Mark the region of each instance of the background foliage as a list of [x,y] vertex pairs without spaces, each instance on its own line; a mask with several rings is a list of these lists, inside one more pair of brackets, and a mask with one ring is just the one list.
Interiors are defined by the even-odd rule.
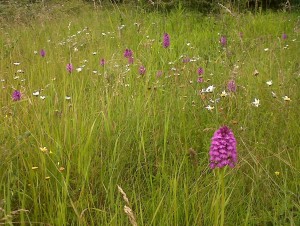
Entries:
[[[183,11],[185,10],[194,11],[206,14],[213,13],[218,13],[224,11],[229,11],[233,14],[244,13],[248,11],[255,12],[260,12],[269,10],[280,11],[299,11],[300,7],[300,0],[219,0],[221,1],[215,0],[3,0],[0,4],[0,21],[14,21],[18,23],[30,23],[31,20],[36,19],[49,19],[53,16],[58,17],[63,16],[64,13],[77,13],[80,11],[83,2],[87,3],[96,8],[105,6],[110,7],[118,7],[121,5],[126,5],[133,8],[136,8],[151,12],[157,11],[162,12],[169,12],[174,9]],[[59,7],[61,6],[68,6],[66,7]]]
[[[228,7],[235,7],[242,10],[247,9],[252,9],[256,7],[261,7],[264,9],[280,9],[286,7],[295,6],[299,5],[299,0],[218,0],[158,0],[79,0],[82,1],[89,2],[97,4],[118,3],[125,3],[130,4],[141,5],[149,7],[160,8],[165,8],[169,9],[177,7],[186,7],[197,10],[202,11],[208,11],[214,9],[218,3],[222,4]],[[19,0],[15,1],[11,0],[4,0],[1,4],[13,4],[17,3],[21,4],[42,3],[47,3],[51,2],[60,3],[65,3],[65,0]]]

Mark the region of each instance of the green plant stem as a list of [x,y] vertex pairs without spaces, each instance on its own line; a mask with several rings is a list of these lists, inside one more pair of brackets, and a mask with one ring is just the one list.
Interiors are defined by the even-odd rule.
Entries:
[[223,169],[221,169],[221,173],[219,175],[219,180],[221,188],[221,219],[220,226],[223,226],[224,225],[225,213],[225,180],[224,176],[225,172],[225,168]]

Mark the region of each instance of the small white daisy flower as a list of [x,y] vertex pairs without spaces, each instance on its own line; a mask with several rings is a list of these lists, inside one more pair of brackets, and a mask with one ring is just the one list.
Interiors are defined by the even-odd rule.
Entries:
[[76,69],[77,72],[81,72],[83,68],[80,67]]
[[214,90],[216,88],[212,85],[208,87],[207,86],[206,91],[208,93],[212,93]]
[[268,81],[265,83],[269,86],[271,86],[273,84],[272,80]]
[[260,100],[255,98],[254,101],[254,102],[251,103],[256,107],[259,107],[260,105]]
[[39,96],[40,92],[38,91],[34,92],[33,91],[33,96]]
[[207,110],[212,111],[214,108],[214,106],[211,106],[209,105],[205,107]]
[[223,93],[220,94],[221,97],[226,97],[228,95],[226,91],[225,90],[221,92]]
[[283,100],[289,102],[287,101],[291,101],[291,100],[288,96],[284,96],[283,99]]

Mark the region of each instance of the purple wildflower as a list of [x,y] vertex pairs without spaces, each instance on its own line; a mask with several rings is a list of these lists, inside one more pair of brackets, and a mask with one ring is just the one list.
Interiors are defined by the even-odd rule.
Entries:
[[133,57],[129,57],[128,60],[128,64],[133,64],[134,58]]
[[127,58],[128,58],[128,62],[129,64],[133,64],[133,51],[129,49],[126,49],[124,53],[124,57]]
[[186,58],[183,58],[182,62],[185,63],[189,63],[190,62],[190,58],[188,57],[184,57]]
[[14,101],[18,101],[21,99],[21,95],[22,96],[20,91],[16,90],[15,90],[12,95],[13,102]]
[[200,67],[200,69],[199,67],[197,71],[198,75],[203,75],[204,73],[204,69]]
[[144,66],[140,66],[139,69],[139,73],[140,75],[144,75],[146,71],[146,68]]
[[100,65],[103,66],[105,65],[105,60],[102,58],[100,61]]
[[287,39],[287,34],[283,33],[285,34],[282,34],[282,39],[285,39],[283,40]]
[[70,74],[73,70],[73,66],[72,63],[68,63],[66,67],[67,70]]
[[221,36],[220,41],[220,43],[223,47],[226,46],[227,42],[227,40],[226,36]]
[[170,37],[168,33],[164,33],[163,38],[163,46],[164,48],[168,48],[170,45]]
[[236,92],[236,88],[237,90],[236,85],[236,84],[234,80],[230,80],[227,85],[228,91],[232,92]]
[[157,77],[161,77],[163,74],[163,72],[162,71],[158,71],[156,75]]
[[126,58],[130,58],[133,57],[133,53],[132,50],[128,49],[126,49],[124,53],[124,57]]
[[46,53],[44,49],[41,49],[40,53],[41,57],[45,57]]
[[198,77],[197,82],[199,83],[203,83],[204,81],[203,77]]
[[213,169],[217,167],[218,168],[222,168],[226,166],[227,165],[233,168],[235,165],[237,161],[236,139],[235,138],[233,133],[227,126],[223,126],[215,132],[212,138],[209,155],[210,155],[210,168]]

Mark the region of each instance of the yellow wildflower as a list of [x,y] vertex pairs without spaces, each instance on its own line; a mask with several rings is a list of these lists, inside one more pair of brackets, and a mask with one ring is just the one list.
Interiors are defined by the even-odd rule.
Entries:
[[40,147],[40,150],[45,153],[48,151],[47,147]]

